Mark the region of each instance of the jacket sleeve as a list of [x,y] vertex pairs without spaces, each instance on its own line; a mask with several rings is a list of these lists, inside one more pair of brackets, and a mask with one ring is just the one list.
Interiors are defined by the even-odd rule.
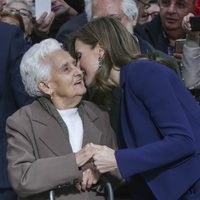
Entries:
[[197,41],[187,41],[184,46],[183,49],[183,55],[182,59],[183,67],[183,79],[185,83],[186,87],[190,88],[188,89],[200,88],[200,79],[199,75],[200,73],[200,48],[197,43]]

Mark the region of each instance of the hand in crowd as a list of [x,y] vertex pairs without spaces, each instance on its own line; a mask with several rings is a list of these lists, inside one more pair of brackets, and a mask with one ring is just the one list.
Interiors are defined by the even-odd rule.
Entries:
[[49,32],[51,26],[55,17],[55,16],[54,12],[50,12],[49,14],[46,12],[44,12],[40,17],[40,18],[35,21],[34,20],[33,26],[34,24],[34,30],[36,34],[36,35],[40,36],[41,35],[47,35]]
[[58,0],[54,3],[52,3],[52,11],[56,11],[58,6],[62,6],[65,10],[61,11],[63,12],[63,11],[69,16],[74,16],[78,14],[78,12],[63,0]]
[[184,29],[186,33],[187,32],[191,31],[191,26],[189,18],[195,15],[192,13],[190,13],[184,17],[182,21],[182,25],[183,31]]

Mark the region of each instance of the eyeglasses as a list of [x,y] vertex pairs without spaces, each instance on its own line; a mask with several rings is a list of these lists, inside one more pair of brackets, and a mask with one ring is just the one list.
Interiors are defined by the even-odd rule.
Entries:
[[32,13],[28,10],[21,8],[23,9],[19,9],[6,7],[3,9],[14,14],[16,14],[16,13],[21,15],[23,17],[29,17],[29,19],[32,15]]
[[163,7],[170,7],[173,2],[174,2],[175,7],[180,9],[184,9],[188,7],[188,5],[185,1],[181,0],[171,1],[173,0],[160,0],[160,6]]
[[159,12],[157,11],[150,13],[145,12],[141,17],[143,20],[148,19],[149,16],[153,19],[155,16],[159,14]]
[[147,3],[142,0],[139,0],[137,1],[144,5],[145,9],[148,9],[151,5],[148,3]]

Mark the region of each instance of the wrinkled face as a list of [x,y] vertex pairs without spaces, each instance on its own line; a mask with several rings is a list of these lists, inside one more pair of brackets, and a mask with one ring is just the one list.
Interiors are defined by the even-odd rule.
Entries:
[[64,0],[51,0],[52,7],[52,11],[54,12],[56,17],[58,17],[66,12],[67,10],[65,6],[66,2],[65,4]]
[[49,82],[49,86],[51,89],[53,93],[53,98],[54,98],[60,101],[59,102],[67,101],[69,102],[75,98],[82,96],[85,94],[86,90],[83,80],[83,73],[80,69],[76,67],[76,61],[71,57],[69,53],[63,50],[58,50],[49,54],[48,59],[48,63],[52,66],[51,77]]
[[181,27],[181,23],[184,16],[188,14],[189,12],[193,12],[193,4],[192,0],[159,0],[160,8],[160,13],[162,24],[165,30],[179,30],[180,32]]
[[84,76],[86,86],[92,86],[94,83],[94,79],[98,69],[99,69],[99,58],[100,56],[97,45],[96,47],[92,49],[91,46],[84,43],[78,39],[77,39],[75,43],[75,49],[78,61],[78,63],[80,67],[85,73],[85,78]]
[[20,27],[19,21],[16,19],[12,17],[8,16],[4,17],[2,17],[1,20],[3,22],[13,25]]
[[149,8],[145,9],[145,13],[144,11],[143,13],[138,20],[139,23],[142,24],[146,22],[148,22],[152,20],[155,16],[159,14],[160,10],[160,8],[158,4],[156,4],[152,3]]
[[106,16],[113,16],[111,15],[118,17],[123,25],[127,28],[129,32],[133,33],[133,26],[135,23],[134,19],[131,20],[126,16],[121,8],[122,2],[122,0],[97,0],[95,1],[94,1],[92,9],[92,18],[94,18]]
[[15,12],[15,8],[17,11],[17,13],[19,9],[20,11],[20,13],[19,13],[21,16],[23,20],[25,31],[26,34],[29,35],[32,33],[32,17],[31,13],[28,9],[26,5],[20,2],[13,2],[8,6],[8,10],[9,8],[11,12]]

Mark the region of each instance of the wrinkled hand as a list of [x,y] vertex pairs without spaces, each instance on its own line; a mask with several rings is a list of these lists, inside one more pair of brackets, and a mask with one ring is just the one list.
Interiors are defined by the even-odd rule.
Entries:
[[113,170],[117,168],[117,164],[115,156],[115,150],[112,149],[106,146],[103,146],[91,144],[94,149],[96,149],[93,156],[94,164],[101,174],[102,173],[108,172]]
[[76,184],[77,189],[81,191],[85,191],[90,188],[99,181],[100,175],[100,174],[97,170],[93,169],[88,169],[84,171],[83,172],[83,178],[81,182]]
[[35,21],[34,24],[34,30],[37,36],[38,34],[38,36],[48,34],[51,26],[55,17],[55,16],[54,12],[50,12],[48,16],[48,14],[49,13],[45,12],[40,16],[40,18]]
[[79,151],[80,152],[75,153],[75,156],[78,167],[81,167],[82,166],[92,158],[96,150],[97,150],[95,146],[91,143],[86,145]]
[[190,13],[184,17],[182,21],[182,27],[185,32],[187,32],[191,31],[191,26],[189,18],[195,15],[192,13]]

